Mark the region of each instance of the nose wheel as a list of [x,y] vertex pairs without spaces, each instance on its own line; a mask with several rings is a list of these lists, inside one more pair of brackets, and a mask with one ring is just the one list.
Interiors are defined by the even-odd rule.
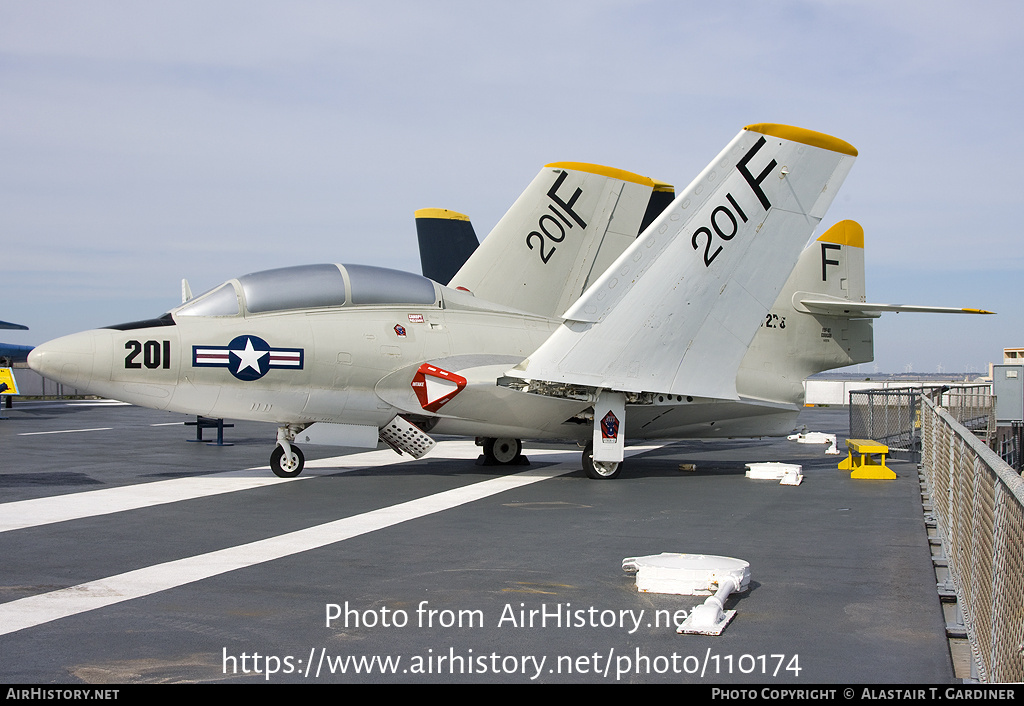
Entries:
[[274,448],[270,458],[270,468],[276,476],[283,478],[291,478],[299,475],[304,467],[304,455],[298,447],[290,445],[288,451],[280,444]]

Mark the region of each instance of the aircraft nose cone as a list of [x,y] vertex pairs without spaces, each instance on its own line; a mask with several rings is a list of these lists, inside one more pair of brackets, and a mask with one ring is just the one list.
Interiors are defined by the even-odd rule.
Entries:
[[28,356],[28,364],[30,368],[46,378],[66,385],[81,386],[91,378],[95,353],[95,332],[84,332],[51,340],[33,349]]

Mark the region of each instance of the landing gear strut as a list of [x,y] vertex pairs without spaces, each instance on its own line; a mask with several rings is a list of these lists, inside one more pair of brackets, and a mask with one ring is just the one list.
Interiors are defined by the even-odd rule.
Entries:
[[595,461],[593,457],[593,443],[588,443],[584,450],[582,457],[583,468],[587,476],[592,479],[613,479],[618,476],[622,468],[623,462],[609,462]]

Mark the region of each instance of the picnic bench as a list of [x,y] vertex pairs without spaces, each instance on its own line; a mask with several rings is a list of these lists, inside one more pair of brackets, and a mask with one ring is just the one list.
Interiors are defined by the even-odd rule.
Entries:
[[847,439],[848,455],[837,467],[841,470],[850,470],[852,479],[869,479],[892,480],[896,478],[896,474],[886,466],[885,458],[889,451],[888,446],[877,441],[866,439]]

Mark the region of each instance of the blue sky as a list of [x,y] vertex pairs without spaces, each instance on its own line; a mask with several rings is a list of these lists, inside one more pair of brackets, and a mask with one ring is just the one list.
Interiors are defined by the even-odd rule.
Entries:
[[497,3],[465,2],[71,2],[0,0],[0,236],[5,247],[0,319],[28,324],[29,332],[2,332],[6,342],[34,344],[72,331],[158,315],[180,302],[180,278],[188,278],[195,293],[245,272],[313,262],[352,262],[419,271],[413,211],[440,206],[468,213],[482,238],[545,162],[584,161],[610,165],[685,186],[744,124],[775,121],[835,134],[859,148],[859,159],[822,226],[853,217],[865,227],[868,299],[877,302],[982,307],[1000,312],[994,317],[889,314],[876,323],[876,363],[863,371],[981,369],[1007,346],[1024,345],[1017,285],[1024,268],[1019,227],[1024,149],[1019,123],[1024,95],[1024,6],[1011,2],[741,1],[716,3],[604,0]]

